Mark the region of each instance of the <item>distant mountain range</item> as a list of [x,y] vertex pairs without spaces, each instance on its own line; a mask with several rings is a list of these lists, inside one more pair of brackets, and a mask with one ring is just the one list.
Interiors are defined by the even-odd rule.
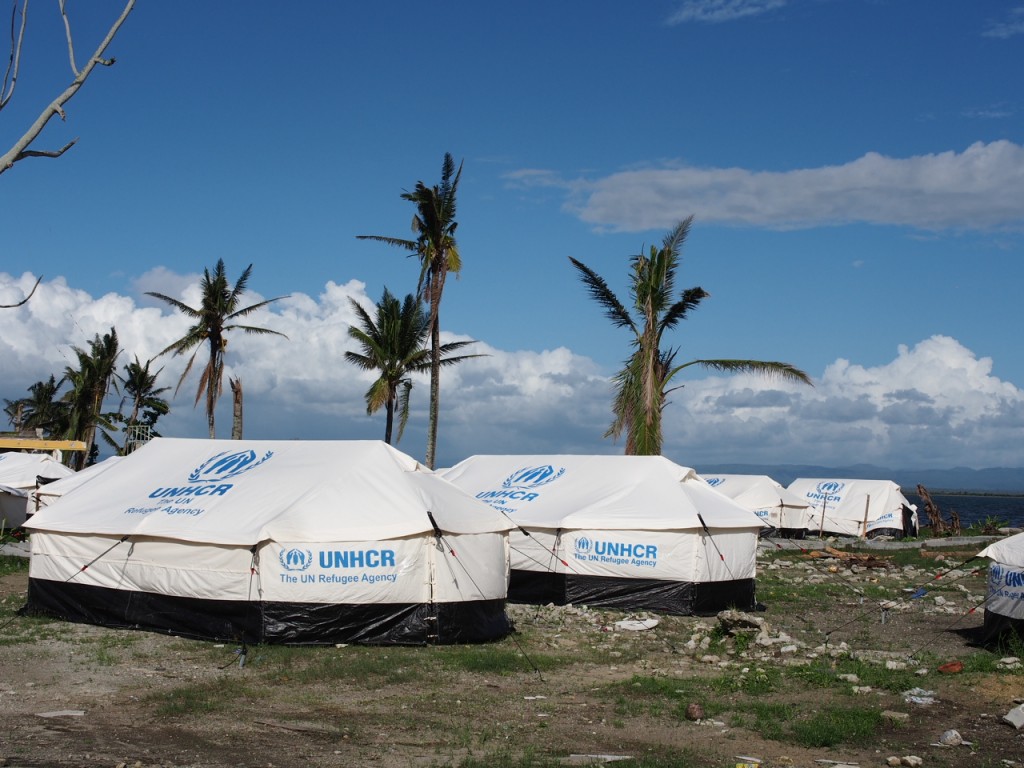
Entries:
[[717,464],[695,467],[699,474],[706,476],[717,474],[746,474],[767,475],[786,487],[797,478],[884,479],[894,480],[904,490],[914,492],[918,484],[922,485],[930,492],[947,491],[1024,494],[1024,468],[995,468],[975,469],[964,467],[956,467],[949,469],[892,469],[866,464],[859,464],[843,467],[827,467],[808,465]]

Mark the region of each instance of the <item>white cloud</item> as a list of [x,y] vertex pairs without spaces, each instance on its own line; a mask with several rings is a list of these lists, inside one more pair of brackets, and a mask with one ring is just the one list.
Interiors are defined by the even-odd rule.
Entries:
[[[861,461],[904,468],[1019,466],[1024,429],[1024,391],[993,376],[991,358],[979,358],[951,337],[935,336],[910,347],[900,346],[893,361],[871,368],[838,358],[810,387],[745,375],[692,379],[671,395],[665,418],[665,454],[689,466],[723,463],[812,463],[838,466]],[[610,421],[610,373],[564,347],[540,350],[501,350],[481,341],[470,350],[485,355],[443,371],[438,461],[445,466],[474,453],[619,453],[623,446],[602,437]],[[348,299],[370,302],[363,283],[354,280],[342,285],[328,282],[318,296],[295,294],[252,316],[252,324],[277,330],[289,337],[231,335],[226,375],[241,377],[245,393],[245,435],[252,438],[377,439],[383,437],[383,414],[367,417],[363,397],[371,378],[344,361],[348,327],[355,320]],[[71,345],[84,346],[94,334],[116,327],[128,362],[134,354],[145,360],[180,336],[188,325],[184,317],[113,294],[93,297],[57,279],[44,282],[26,307],[0,311],[1,399],[21,398],[32,383],[63,371]],[[197,379],[192,375],[159,428],[168,436],[204,437],[207,431],[202,408],[192,408]],[[421,458],[425,441],[428,382],[423,376],[415,382],[411,420],[400,448]],[[35,280],[31,274],[16,278],[0,273],[0,303],[23,294]],[[162,385],[174,386],[184,366],[182,358],[163,357]],[[218,408],[218,434],[227,435],[231,413],[229,393]],[[187,303],[196,301],[194,283],[181,294]],[[445,333],[446,341],[467,338]]]
[[1024,34],[1024,6],[1018,6],[1008,10],[1005,18],[1000,21],[990,21],[986,26],[982,33],[983,36],[1001,39],[1006,39],[1020,34]]
[[786,0],[685,0],[675,12],[671,14],[667,22],[669,26],[692,21],[714,23],[728,22],[743,18],[763,14],[786,5]]
[[1018,442],[1024,435],[1024,391],[993,376],[991,358],[979,358],[952,338],[936,335],[911,347],[899,346],[896,358],[885,365],[868,368],[840,359],[831,364],[812,388],[767,381],[753,376],[715,377],[689,383],[666,413],[666,454],[692,465],[696,456],[708,464],[725,462],[846,464],[862,462],[908,468],[964,466],[1016,466],[1020,461]]
[[[585,221],[612,231],[639,231],[670,228],[683,217],[693,213],[699,221],[791,229],[862,222],[883,225],[903,225],[928,230],[1019,230],[1024,227],[1024,146],[1003,140],[987,143],[976,142],[960,153],[951,151],[896,159],[872,152],[842,165],[784,171],[756,171],[740,168],[700,168],[687,165],[622,171],[597,180],[564,181],[571,190],[567,208]],[[550,175],[535,171],[516,179],[522,185],[541,177],[545,187],[558,186]]]

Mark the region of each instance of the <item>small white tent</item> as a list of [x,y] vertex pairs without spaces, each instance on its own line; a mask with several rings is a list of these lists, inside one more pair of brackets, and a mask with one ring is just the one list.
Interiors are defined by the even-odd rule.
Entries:
[[443,477],[504,513],[520,528],[510,532],[512,568],[508,599],[528,603],[573,603],[625,609],[647,609],[675,614],[710,613],[726,607],[753,608],[754,600],[757,537],[762,523],[752,514],[713,489],[690,468],[681,467],[660,456],[560,455],[477,455],[443,472]]
[[91,481],[39,511],[29,522],[32,543],[27,611],[83,622],[227,641],[308,644],[347,642],[398,644],[474,642],[501,638],[511,630],[505,611],[508,570],[508,521],[391,446],[375,441],[217,441],[160,438],[151,441]]
[[26,518],[34,511],[34,505],[31,497],[36,488],[48,481],[73,476],[75,472],[54,459],[48,454],[13,452],[0,453],[0,524],[6,529],[15,528],[24,524]]
[[727,496],[755,514],[767,526],[784,536],[803,538],[810,526],[810,504],[766,475],[718,474],[702,476],[711,487]]
[[992,543],[981,551],[978,556],[990,559],[988,586],[984,618],[984,643],[996,642],[1012,633],[1024,641],[1024,533],[1019,533]]
[[788,490],[809,503],[811,510],[810,528],[812,533],[829,534],[868,538],[883,535],[898,537],[918,535],[918,521],[916,509],[904,496],[896,483],[889,480],[816,478],[798,478],[788,486]]

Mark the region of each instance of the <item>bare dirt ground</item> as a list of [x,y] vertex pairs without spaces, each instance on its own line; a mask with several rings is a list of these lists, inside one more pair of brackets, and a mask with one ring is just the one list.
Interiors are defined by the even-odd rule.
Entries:
[[[763,766],[885,765],[888,757],[920,756],[924,768],[964,766],[1024,766],[1024,734],[1001,720],[1024,696],[1024,673],[969,642],[981,622],[985,572],[944,572],[956,553],[927,571],[808,557],[762,563],[758,595],[765,604],[759,638],[738,642],[715,617],[659,617],[655,628],[637,632],[615,626],[627,614],[570,607],[508,606],[519,632],[501,643],[469,648],[251,648],[241,665],[235,648],[141,632],[126,632],[15,615],[26,594],[26,572],[0,577],[0,766],[248,767],[303,768],[310,766],[530,766],[581,763],[584,755],[628,756],[647,766],[735,766],[744,756],[757,757]],[[753,707],[768,703],[789,705],[806,714],[837,704],[889,712],[867,742],[809,746],[753,726]],[[920,704],[878,684],[851,693],[855,681],[832,686],[780,684],[759,694],[743,683],[752,675],[791,674],[805,666],[853,655],[892,675],[914,676],[934,701]],[[952,728],[972,745],[934,746]],[[908,599],[908,590],[932,581],[943,574],[924,598]],[[705,717],[691,721],[680,713],[691,703],[705,708]],[[939,674],[939,664],[964,661],[963,673]],[[719,680],[714,689],[692,687],[693,680]]]

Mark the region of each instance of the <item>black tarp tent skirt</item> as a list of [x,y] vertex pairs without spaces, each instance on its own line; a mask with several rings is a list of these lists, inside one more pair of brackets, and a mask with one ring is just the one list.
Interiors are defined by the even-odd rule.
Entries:
[[502,599],[428,604],[318,604],[215,600],[173,596],[29,578],[28,601],[22,612],[31,615],[44,615],[74,622],[117,628],[144,630],[203,640],[256,644],[325,645],[339,643],[356,643],[372,645],[415,645],[477,643],[501,639],[513,631]]
[[508,597],[510,602],[542,605],[550,603],[558,605],[574,604],[627,611],[634,610],[648,610],[671,615],[710,615],[726,609],[751,610],[756,607],[754,578],[702,583],[663,580],[622,578],[540,572],[512,569]]
[[986,609],[984,613],[984,621],[982,629],[980,643],[985,646],[991,648],[1020,643],[1024,643],[1024,619],[1014,619]]

